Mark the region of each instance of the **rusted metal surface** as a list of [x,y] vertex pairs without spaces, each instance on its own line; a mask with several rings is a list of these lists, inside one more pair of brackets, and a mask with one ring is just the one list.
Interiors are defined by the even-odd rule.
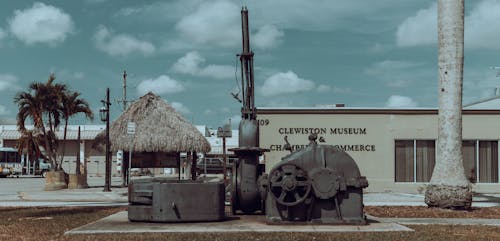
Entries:
[[132,180],[129,186],[129,198],[128,217],[131,221],[154,222],[191,222],[220,221],[225,218],[224,211],[224,183],[220,182],[212,183],[206,183],[189,180],[171,180],[163,178],[151,178],[147,179]]
[[254,103],[254,92],[253,53],[250,48],[248,13],[247,7],[243,7],[241,11],[242,33],[242,53],[239,53],[241,68],[242,118],[239,125],[239,148],[231,149],[238,157],[238,161],[233,164],[233,178],[231,187],[232,197],[232,205],[233,213],[240,211],[249,214],[261,209],[262,203],[257,185],[257,178],[262,174],[262,169],[259,165],[259,157],[266,149],[259,148],[259,127],[256,118],[256,109]]
[[260,187],[266,201],[266,216],[269,223],[308,222],[313,222],[339,224],[366,224],[366,218],[363,211],[363,198],[362,189],[368,187],[368,182],[365,177],[360,175],[359,168],[353,159],[345,152],[340,149],[330,145],[317,145],[316,140],[316,135],[310,135],[310,143],[306,148],[295,151],[285,157],[272,169],[267,177],[263,176],[264,180],[260,180]]

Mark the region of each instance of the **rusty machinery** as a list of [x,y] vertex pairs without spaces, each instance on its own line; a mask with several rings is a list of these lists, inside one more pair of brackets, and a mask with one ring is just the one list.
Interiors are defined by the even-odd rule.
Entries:
[[130,221],[143,222],[191,222],[220,221],[225,218],[224,207],[225,188],[223,182],[206,182],[187,180],[174,180],[163,177],[158,178],[149,178],[132,180],[129,185],[128,189],[129,195],[128,217]]
[[259,180],[261,190],[266,201],[266,215],[268,222],[274,223],[289,222],[314,222],[336,224],[366,224],[366,217],[363,211],[363,189],[369,185],[367,179],[361,175],[358,167],[354,160],[344,151],[331,145],[320,145],[316,143],[317,136],[312,134],[309,138],[310,142],[308,146],[298,150],[282,158],[282,160],[273,167],[268,175],[263,175]]
[[239,210],[245,213],[252,213],[258,210],[265,211],[268,221],[275,222],[307,221],[326,223],[359,224],[366,224],[366,218],[363,212],[363,193],[362,189],[368,186],[366,178],[360,175],[359,169],[354,160],[345,152],[340,149],[330,145],[318,145],[316,141],[317,135],[310,136],[310,144],[305,148],[296,151],[283,158],[281,162],[275,165],[267,175],[263,173],[264,167],[258,163],[259,155],[268,150],[259,148],[259,132],[254,101],[253,53],[250,49],[248,17],[248,10],[244,6],[241,11],[243,52],[239,55],[241,64],[242,106],[242,119],[239,126],[239,148],[232,149],[238,157],[238,161],[233,166],[232,193],[232,203],[233,213]]
[[[316,143],[317,135],[309,136],[309,145],[286,156],[272,168],[268,175],[264,173],[263,165],[259,164],[259,157],[266,149],[259,148],[259,131],[254,103],[253,54],[249,46],[248,13],[247,8],[241,10],[243,35],[243,51],[240,55],[242,80],[242,119],[239,126],[239,147],[232,149],[238,157],[233,166],[231,205],[233,213],[240,212],[247,214],[264,210],[269,223],[295,222],[312,222],[346,224],[366,224],[366,218],[363,212],[363,189],[369,185],[367,179],[360,175],[359,169],[354,160],[345,152],[331,145],[320,145]],[[129,220],[134,221],[173,222],[215,221],[224,220],[224,183],[205,183],[197,181],[177,181],[160,178],[142,180],[133,180],[129,186]]]
[[256,111],[254,101],[254,87],[253,58],[254,54],[250,49],[248,17],[248,10],[244,6],[241,11],[242,29],[242,40],[243,50],[238,56],[240,57],[241,73],[242,109],[241,108],[242,119],[239,124],[239,147],[231,150],[238,156],[238,160],[233,164],[231,192],[232,194],[232,209],[234,214],[238,211],[248,214],[262,209],[262,199],[257,184],[257,178],[263,173],[263,165],[259,165],[259,157],[266,149],[259,148],[259,130],[256,118]]

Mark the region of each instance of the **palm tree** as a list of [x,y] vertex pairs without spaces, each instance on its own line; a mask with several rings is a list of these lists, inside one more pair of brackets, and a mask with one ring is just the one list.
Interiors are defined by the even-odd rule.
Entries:
[[[75,92],[67,92],[62,95],[61,103],[60,108],[62,115],[63,120],[64,118],[64,127],[63,144],[61,158],[61,164],[65,156],[65,152],[67,133],[68,123],[70,118],[75,115],[79,113],[83,113],[88,118],[92,120],[93,118],[93,114],[87,102],[79,97],[81,93]],[[79,163],[77,163],[77,174],[79,171]]]
[[438,65],[439,69],[439,104],[438,127],[437,159],[430,183],[426,190],[425,197],[426,205],[431,206],[445,208],[470,208],[472,200],[472,193],[470,184],[464,173],[462,151],[462,97],[464,34],[464,0],[438,0],[438,23],[439,57]]
[[39,134],[32,130],[28,130],[24,132],[23,132],[21,136],[18,140],[16,145],[18,149],[19,154],[26,153],[27,157],[27,161],[35,163],[34,162],[35,160],[41,156],[41,152],[40,147],[42,143],[41,137]]
[[[18,104],[19,110],[17,117],[17,125],[20,132],[25,132],[26,128],[25,124],[27,120],[31,119],[36,130],[40,131],[42,135],[44,143],[44,148],[46,156],[52,164],[52,168],[56,170],[61,169],[56,160],[57,152],[57,139],[55,133],[55,129],[60,123],[60,106],[61,96],[67,89],[66,85],[60,84],[52,84],[56,77],[51,73],[46,83],[34,82],[29,86],[29,91],[17,93],[13,101]],[[45,121],[49,122],[47,127]]]

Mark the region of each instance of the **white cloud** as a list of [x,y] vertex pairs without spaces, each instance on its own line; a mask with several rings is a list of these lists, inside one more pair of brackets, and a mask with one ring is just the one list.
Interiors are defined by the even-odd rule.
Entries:
[[215,111],[210,109],[206,109],[203,113],[205,114],[203,115],[213,115],[217,113]]
[[137,87],[137,92],[139,96],[141,96],[149,92],[152,92],[159,95],[164,94],[176,93],[184,91],[184,87],[182,83],[165,75],[162,75],[155,79],[147,79],[142,81]]
[[85,0],[86,3],[93,4],[98,4],[106,2],[108,0]]
[[132,36],[125,34],[114,34],[104,26],[100,25],[94,35],[94,40],[97,48],[102,51],[112,56],[125,56],[136,52],[146,56],[150,55],[154,53],[156,48],[153,44],[147,41],[140,40]]
[[235,70],[233,66],[225,65],[215,65],[201,66],[206,60],[196,51],[191,51],[179,59],[173,64],[172,69],[175,72],[197,76],[214,78],[215,79],[228,79],[234,77]]
[[267,49],[273,47],[277,45],[283,40],[280,39],[284,36],[284,32],[280,30],[274,25],[263,25],[252,37],[252,42],[256,48],[265,49]]
[[437,4],[433,3],[429,8],[423,9],[418,10],[416,14],[408,18],[401,23],[398,27],[396,34],[396,42],[398,46],[403,47],[422,45],[433,44],[437,42]]
[[202,2],[194,12],[183,17],[176,25],[176,29],[181,33],[181,35],[189,40],[199,44],[206,44],[227,47],[242,44],[237,40],[241,39],[240,10],[238,5],[232,2],[225,0],[220,0],[213,2]]
[[187,115],[191,113],[191,111],[183,104],[179,102],[172,102],[171,105],[175,110],[184,115]]
[[500,1],[490,0],[484,0],[474,7],[469,16],[466,17],[465,22],[465,46],[476,48],[491,48],[500,49],[500,31],[499,27],[500,19]]
[[[181,18],[175,26],[177,31],[179,31],[184,38],[198,45],[202,44],[207,46],[234,47],[241,45],[241,27],[240,6],[231,1],[225,0],[217,0],[209,2],[202,2],[195,10]],[[252,38],[251,36],[252,47],[263,49],[271,48],[279,44],[284,36],[284,32],[278,29],[276,25],[272,24],[263,24],[253,25],[253,20],[251,25]]]
[[37,43],[46,43],[53,46],[65,40],[68,34],[73,33],[74,25],[70,15],[66,13],[61,9],[53,6],[38,2],[35,2],[31,8],[23,10],[15,10],[14,15],[9,21],[10,30],[15,37],[29,45]]
[[422,64],[403,60],[385,60],[383,61],[377,62],[373,64],[364,70],[364,73],[373,76],[379,76],[387,73],[391,74],[395,71],[397,71],[401,70],[405,71],[408,69],[416,67],[421,65]]
[[386,103],[386,107],[391,108],[408,108],[417,107],[418,105],[412,98],[404,96],[394,95],[392,96],[390,96]]
[[332,88],[330,87],[332,86],[321,84],[319,85],[318,85],[316,89],[318,93],[319,92],[322,93],[331,91]]
[[0,115],[5,115],[9,114],[9,112],[5,106],[4,105],[0,105]]
[[295,73],[291,71],[287,71],[286,73],[277,73],[271,76],[265,80],[263,85],[261,88],[261,94],[264,96],[271,96],[276,95],[296,93],[298,92],[309,91],[315,88],[315,83],[310,80],[299,78]]
[[182,57],[177,60],[172,67],[172,69],[176,72],[188,74],[196,74],[199,70],[199,65],[205,61],[205,59],[196,51],[191,51],[186,54]]
[[389,48],[389,46],[379,43],[374,43],[368,50],[368,52],[374,54],[379,54],[384,52],[388,50]]
[[407,87],[413,83],[413,82],[424,78],[421,73],[428,73],[425,71],[420,72],[415,70],[422,67],[423,63],[419,63],[402,60],[385,60],[383,61],[377,62],[364,69],[364,73],[369,76],[379,80],[384,83],[389,87],[398,88]]
[[[496,40],[500,39],[500,32],[497,25],[500,21],[500,1],[490,0],[476,1],[469,15],[465,17],[465,47],[476,48],[481,48],[500,49],[500,43]],[[396,41],[398,46],[403,47],[428,45],[437,43],[437,4],[433,3],[429,8],[419,10],[415,15],[408,18],[399,25],[396,35]]]
[[21,88],[17,85],[18,79],[16,76],[9,74],[0,74],[0,91],[7,91],[18,90]]
[[62,69],[58,70],[58,69],[54,67],[52,68],[51,68],[49,72],[51,73],[55,73],[55,76],[59,79],[63,81],[68,81],[80,80],[84,78],[85,78],[85,73],[80,71],[72,71],[68,69]]
[[1,40],[6,37],[7,34],[6,33],[1,27],[0,30],[0,40]]

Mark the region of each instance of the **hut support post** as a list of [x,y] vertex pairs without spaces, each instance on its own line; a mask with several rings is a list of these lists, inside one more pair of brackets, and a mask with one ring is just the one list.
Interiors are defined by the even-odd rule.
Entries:
[[191,178],[192,180],[196,180],[197,178],[197,173],[196,175],[197,167],[197,153],[195,152],[193,152],[192,155],[191,173]]

